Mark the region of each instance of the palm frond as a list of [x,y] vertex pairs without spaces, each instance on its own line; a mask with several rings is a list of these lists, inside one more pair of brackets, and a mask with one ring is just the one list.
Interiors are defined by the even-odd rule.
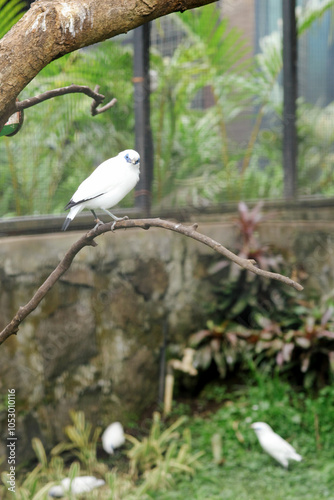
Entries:
[[228,19],[222,18],[219,10],[213,3],[199,9],[187,11],[178,17],[180,24],[186,32],[189,39],[196,45],[201,44],[203,50],[202,57],[209,61],[211,65],[220,71],[228,71],[232,68],[241,67],[244,56],[249,52],[249,47],[246,39],[242,36],[242,32],[236,28],[230,28]]
[[308,29],[314,22],[319,20],[328,10],[334,6],[334,0],[309,0],[304,8],[297,8],[297,23],[298,35],[300,35]]
[[22,16],[27,8],[26,2],[23,0],[9,0],[11,1],[4,0],[0,0],[0,40],[10,29]]

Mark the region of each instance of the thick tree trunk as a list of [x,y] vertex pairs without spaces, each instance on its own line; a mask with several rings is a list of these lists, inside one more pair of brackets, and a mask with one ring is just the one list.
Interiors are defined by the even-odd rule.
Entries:
[[30,81],[49,63],[53,60],[75,50],[113,37],[118,34],[126,32],[156,18],[161,17],[175,11],[183,11],[211,3],[216,0],[39,0],[32,4],[31,8],[22,18],[0,41],[0,130],[14,110],[15,99]]

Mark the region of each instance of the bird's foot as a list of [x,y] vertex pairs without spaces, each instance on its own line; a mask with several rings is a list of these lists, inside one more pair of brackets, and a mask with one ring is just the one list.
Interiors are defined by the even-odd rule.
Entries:
[[96,224],[93,229],[96,230],[99,226],[104,224],[103,221],[99,220],[101,219],[96,218],[95,220],[94,218],[94,222],[96,222]]
[[125,217],[116,217],[112,225],[111,226],[111,231],[114,232],[116,223],[123,220],[127,220],[130,218],[127,216],[123,216]]

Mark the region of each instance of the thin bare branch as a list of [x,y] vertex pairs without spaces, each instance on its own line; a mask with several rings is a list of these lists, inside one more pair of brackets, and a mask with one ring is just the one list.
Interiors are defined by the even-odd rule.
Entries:
[[[293,280],[280,274],[267,271],[258,268],[254,260],[245,259],[236,255],[218,242],[207,236],[202,234],[197,231],[197,223],[189,226],[179,223],[156,218],[154,219],[130,219],[117,222],[115,226],[115,230],[121,229],[138,228],[147,229],[154,227],[170,230],[191,238],[200,242],[208,246],[212,249],[243,268],[263,277],[280,281],[300,291],[304,288],[301,285]],[[29,302],[24,306],[20,307],[16,314],[10,322],[0,333],[0,345],[11,335],[16,334],[22,321],[36,308],[47,293],[59,279],[70,267],[74,258],[79,252],[83,248],[87,246],[98,246],[94,239],[100,235],[110,231],[113,222],[103,224],[85,234],[76,242],[72,245],[58,265],[36,292]]]
[[117,100],[116,98],[113,98],[111,101],[104,106],[98,109],[96,109],[97,107],[96,101],[93,101],[91,108],[91,112],[92,116],[94,116],[103,113],[112,107],[116,104]]
[[[111,101],[104,106],[99,109],[97,109],[97,107],[99,104],[97,100],[95,100],[92,102],[91,109],[91,115],[94,116],[98,114],[100,114],[106,111],[112,107],[117,101],[116,97],[115,99],[114,97]],[[100,86],[98,85],[97,84],[94,90],[95,93],[99,93]]]
[[20,101],[16,102],[16,106],[17,112],[31,107],[49,99],[63,95],[74,93],[83,93],[94,100],[91,107],[91,112],[92,116],[102,113],[107,110],[111,108],[117,101],[114,97],[111,101],[101,108],[97,110],[97,107],[104,101],[105,97],[104,95],[99,93],[99,86],[97,85],[94,91],[88,86],[76,85],[73,84],[68,86],[50,90],[33,97]]

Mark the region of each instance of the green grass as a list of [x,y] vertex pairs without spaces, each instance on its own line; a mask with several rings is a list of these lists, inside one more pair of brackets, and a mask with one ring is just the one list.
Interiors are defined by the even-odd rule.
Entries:
[[[275,377],[271,379],[254,370],[245,384],[227,389],[226,384],[208,386],[196,400],[176,402],[172,413],[154,434],[157,442],[168,430],[171,435],[171,427],[181,415],[187,415],[187,420],[180,426],[180,430],[171,437],[170,447],[180,447],[186,436],[188,458],[200,452],[204,454],[197,460],[199,467],[193,467],[194,476],[185,470],[180,471],[177,465],[177,453],[171,453],[169,463],[166,456],[159,458],[159,470],[149,487],[154,483],[159,488],[149,492],[141,475],[137,481],[127,473],[129,464],[126,455],[130,443],[104,463],[92,457],[91,464],[92,472],[105,479],[107,484],[102,488],[81,497],[87,500],[225,500],[307,500],[334,499],[334,385],[326,386],[316,396],[294,389],[287,383]],[[303,457],[303,462],[292,462],[288,471],[284,469],[262,450],[250,425],[253,421],[264,421],[270,424],[274,430],[291,443]],[[58,457],[49,462],[43,452],[39,454],[39,465],[34,473],[19,478],[19,484],[25,483],[26,492],[16,497],[20,500],[47,500],[47,493],[38,494],[42,488],[47,488],[46,483],[69,475],[68,466]],[[221,437],[222,449],[220,466],[214,462],[211,441],[213,435],[218,433]],[[88,471],[80,459],[81,476]],[[2,486],[3,499],[12,498]],[[163,489],[163,484],[173,485],[170,489]],[[143,447],[141,459],[147,458]],[[43,451],[41,442],[39,447]]]
[[[292,391],[289,385],[277,380],[262,380],[261,384],[232,394],[231,398],[225,401],[215,413],[204,417],[194,415],[186,425],[191,429],[194,451],[203,450],[206,455],[200,460],[203,466],[191,481],[187,479],[181,480],[173,491],[151,493],[152,499],[167,500],[189,498],[193,500],[258,500],[334,499],[334,385],[323,389],[316,398],[311,398],[302,393]],[[303,461],[299,463],[291,463],[289,470],[285,470],[269,456],[263,452],[249,424],[254,421],[266,421],[281,435],[291,443],[303,457]],[[211,436],[215,433],[221,433],[224,465],[216,465],[213,461],[211,446]]]
[[333,480],[329,480],[333,473],[333,468],[317,470],[306,467],[302,470],[297,471],[293,470],[287,471],[268,465],[255,454],[250,461],[246,459],[235,465],[218,470],[217,467],[206,467],[193,481],[180,483],[176,491],[163,493],[157,492],[152,498],[164,500],[190,498],[194,500],[259,500],[287,500],[308,499],[317,500],[334,498],[333,487]]

